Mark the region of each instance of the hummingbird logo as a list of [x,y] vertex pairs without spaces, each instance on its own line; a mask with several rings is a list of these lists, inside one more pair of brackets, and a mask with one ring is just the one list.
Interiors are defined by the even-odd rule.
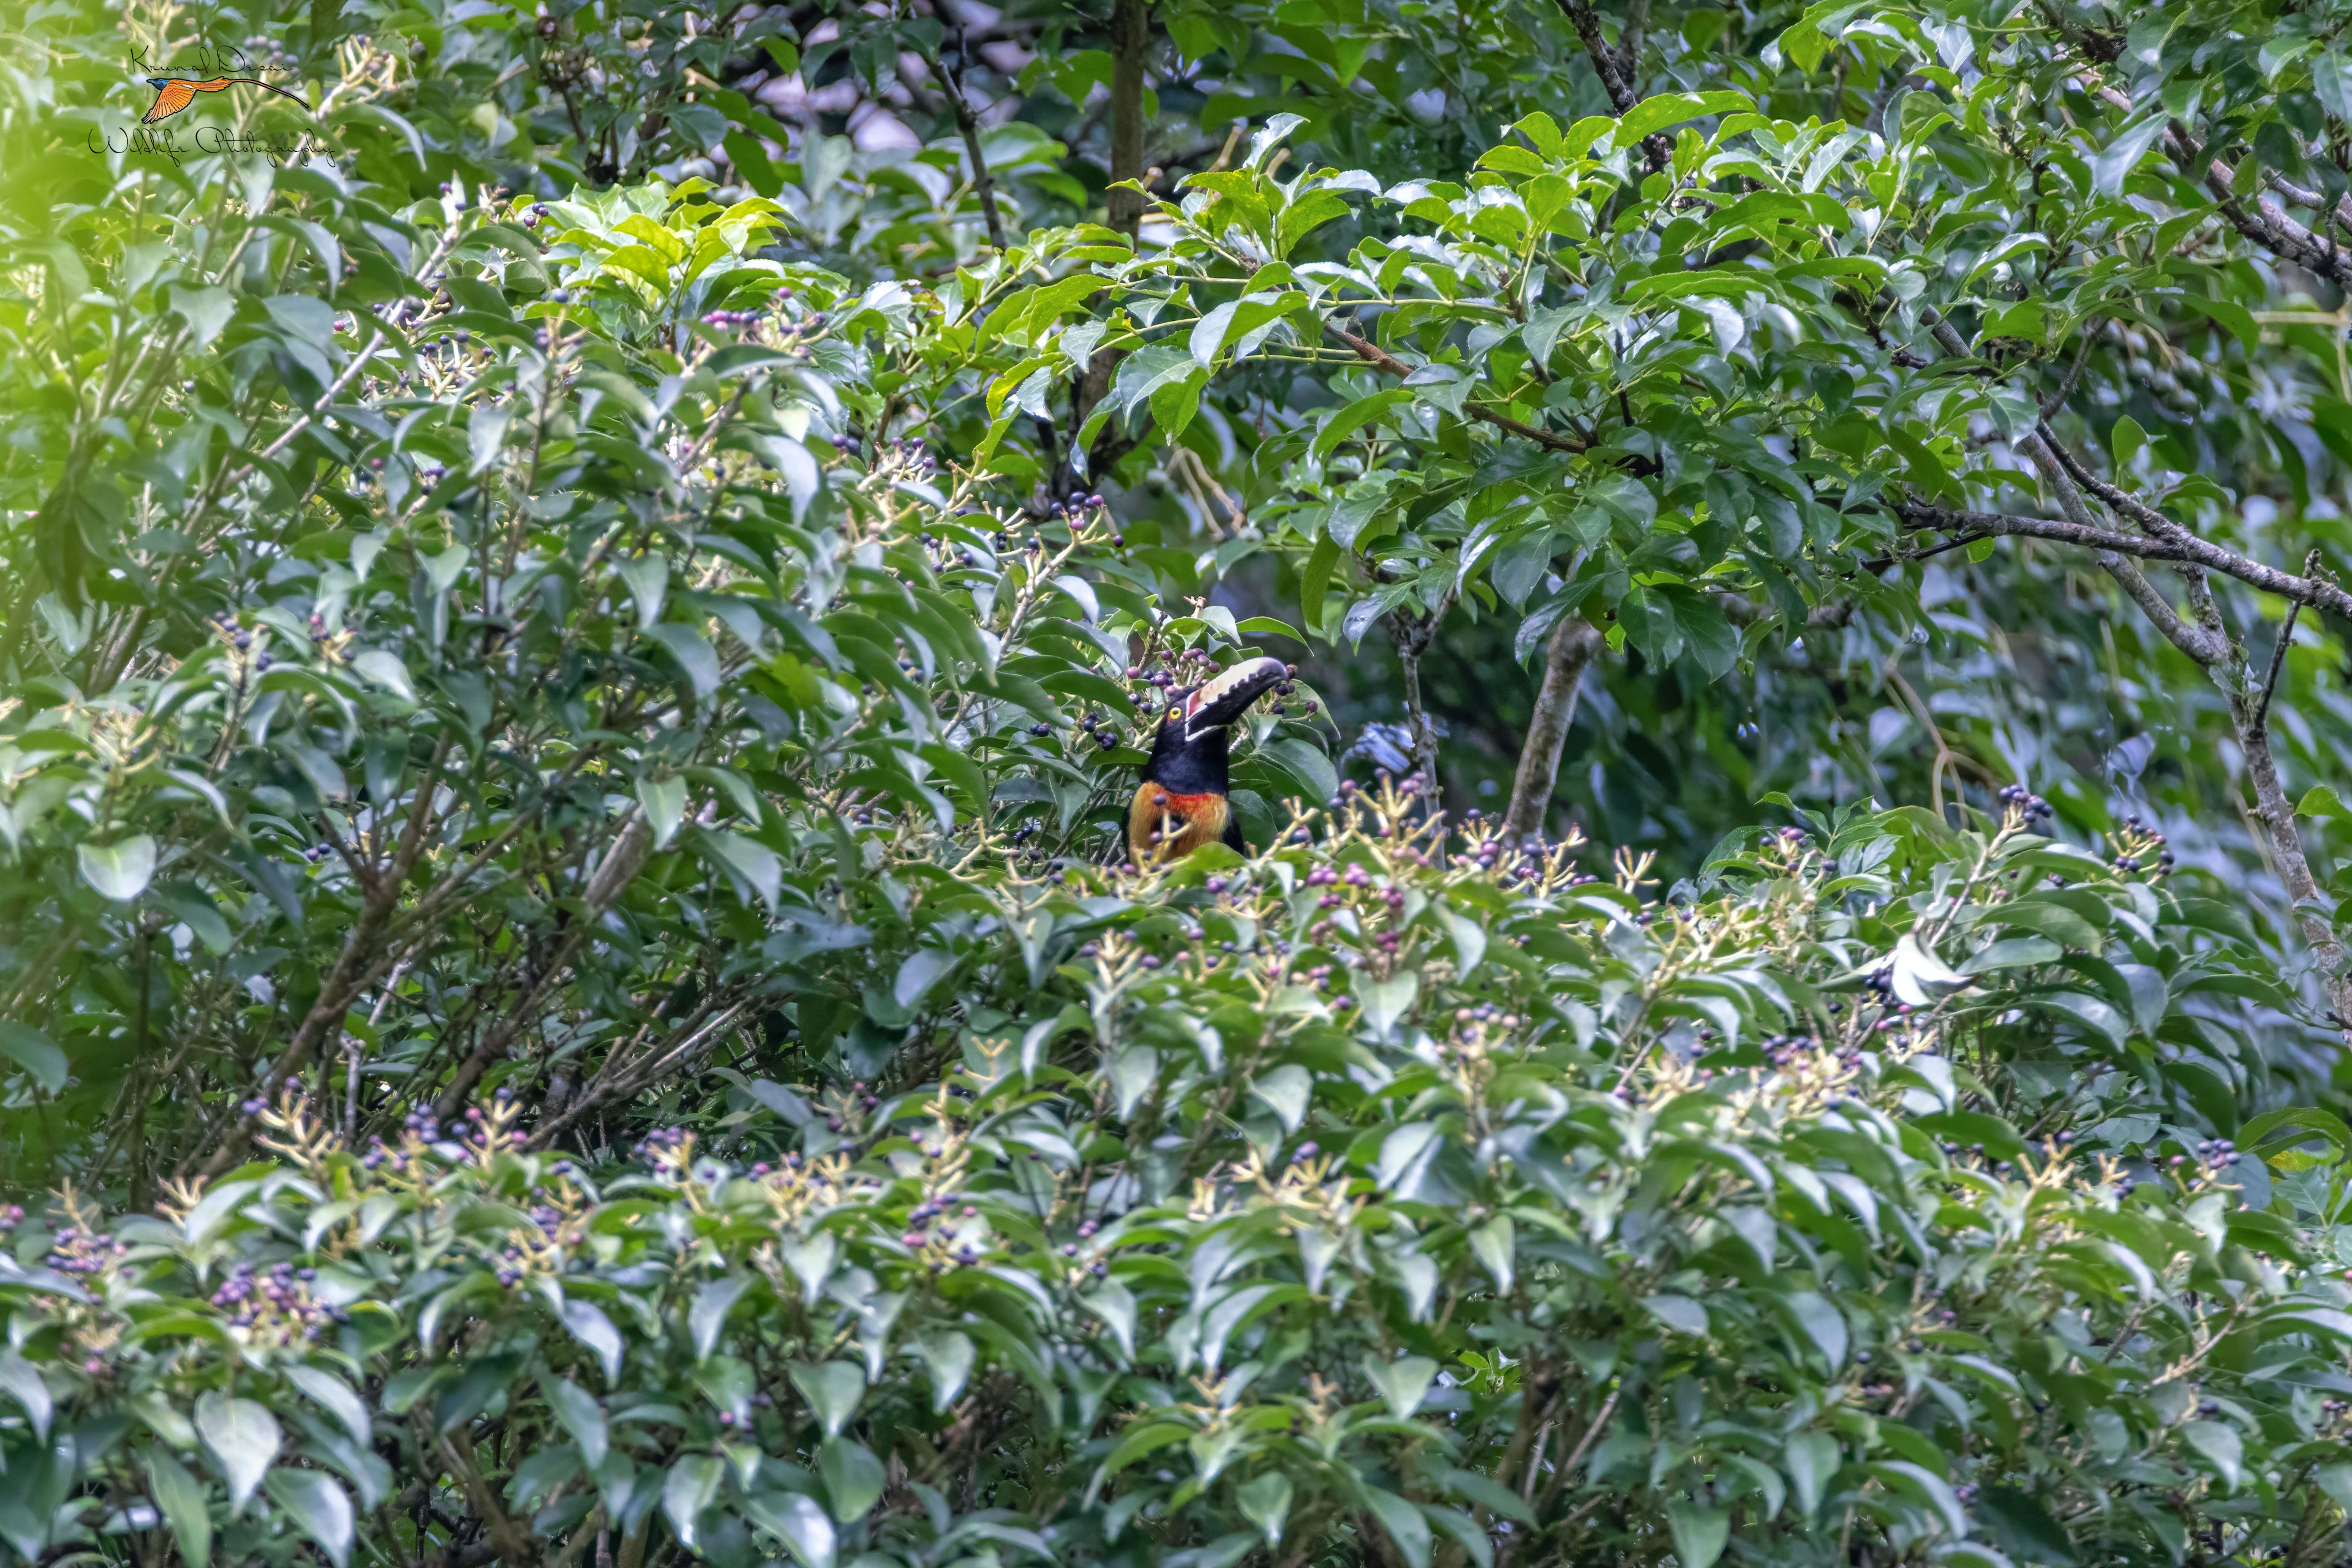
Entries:
[[141,121],[150,125],[181,113],[193,102],[196,93],[216,93],[235,85],[255,85],[285,97],[307,109],[309,104],[299,95],[258,79],[220,76],[203,80],[153,77],[145,79],[158,91],[156,100]]

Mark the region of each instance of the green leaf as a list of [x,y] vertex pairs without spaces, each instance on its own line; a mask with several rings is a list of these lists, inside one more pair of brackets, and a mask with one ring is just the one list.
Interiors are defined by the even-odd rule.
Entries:
[[512,421],[512,410],[505,405],[476,405],[468,417],[469,475],[479,475],[497,462],[503,452],[507,432]]
[[141,1450],[141,1460],[149,1479],[151,1495],[164,1519],[186,1568],[208,1568],[212,1542],[212,1528],[207,1494],[203,1483],[176,1458],[161,1447],[150,1446]]
[[236,298],[220,287],[190,288],[174,284],[169,291],[173,311],[186,321],[191,331],[191,346],[198,350],[208,347],[226,327],[235,312]]
[[62,1091],[69,1075],[69,1063],[63,1051],[40,1030],[20,1023],[0,1021],[0,1053],[25,1069],[44,1092],[53,1096]]
[[2334,787],[2322,784],[2311,786],[2301,798],[2294,808],[2296,816],[2352,820],[2352,809],[2341,800]]
[[1367,425],[1386,416],[1391,410],[1412,404],[1415,395],[1407,388],[1391,385],[1351,402],[1331,416],[1317,433],[1309,448],[1310,457],[1318,462],[1326,458],[1346,440]]
[[1376,1488],[1366,1487],[1363,1493],[1371,1511],[1410,1568],[1429,1568],[1433,1538],[1429,1523],[1419,1509],[1404,1498]]
[[2192,294],[2185,294],[2180,298],[2183,304],[2224,328],[2236,339],[2249,355],[2255,353],[2260,348],[2261,330],[2252,312],[2243,306],[2226,300],[2216,300]]
[[364,1401],[340,1376],[320,1367],[302,1363],[290,1363],[282,1367],[286,1378],[307,1397],[331,1415],[357,1442],[366,1447],[373,1444],[373,1426]]
[[2110,448],[2112,463],[2118,476],[2123,474],[2147,443],[2146,432],[2135,418],[2126,413],[2117,418],[2110,436]]
[[540,1379],[541,1389],[557,1420],[581,1453],[583,1463],[592,1471],[602,1468],[608,1449],[608,1432],[604,1408],[594,1397],[566,1378],[543,1373]]
[[2053,1568],[2072,1568],[2075,1562],[2073,1542],[2066,1531],[2034,1497],[2013,1487],[1995,1485],[1983,1488],[1976,1504],[1976,1513],[1986,1521],[1996,1542],[2011,1557]]
[[2108,146],[2091,159],[2094,189],[2103,196],[2119,195],[2125,181],[2168,124],[2167,113],[2159,110],[2124,128]]
[[828,1438],[821,1447],[819,1465],[834,1518],[845,1525],[864,1517],[879,1499],[887,1482],[881,1461],[867,1448],[844,1438]]
[[1660,1293],[1644,1298],[1642,1303],[1644,1309],[1671,1329],[1683,1333],[1702,1337],[1709,1332],[1710,1321],[1706,1310],[1698,1302],[1687,1297],[1670,1293]]
[[1410,970],[1378,981],[1367,981],[1360,985],[1359,1001],[1363,1019],[1380,1035],[1385,1036],[1412,1007],[1420,991],[1420,977],[1417,972]]
[[965,1385],[975,1361],[975,1347],[969,1336],[956,1330],[930,1330],[917,1337],[911,1346],[929,1369],[932,1384],[932,1408],[934,1415],[946,1412]]
[[203,1444],[229,1488],[231,1516],[238,1514],[267,1475],[283,1443],[280,1426],[267,1407],[252,1401],[209,1391],[196,1400],[194,1423]]
[[1292,1482],[1278,1470],[1268,1470],[1255,1477],[1236,1489],[1236,1501],[1244,1518],[1258,1528],[1270,1550],[1279,1545],[1294,1492]]
[[1783,1449],[1783,1466],[1788,1471],[1801,1516],[1809,1519],[1816,1515],[1830,1481],[1843,1464],[1842,1452],[1835,1437],[1827,1432],[1813,1430],[1798,1433],[1786,1439]]
[[653,847],[657,850],[667,847],[674,837],[683,817],[688,794],[686,781],[682,776],[672,775],[663,778],[642,776],[636,782],[635,792],[653,836]]
[[814,1499],[796,1492],[765,1491],[752,1495],[745,1503],[745,1511],[754,1523],[782,1541],[801,1568],[835,1568],[836,1535],[833,1522]]
[[1807,1338],[1821,1352],[1833,1371],[1844,1365],[1849,1342],[1849,1331],[1844,1319],[1836,1307],[1815,1291],[1795,1291],[1780,1298],[1792,1321]]
[[2084,993],[2062,992],[2035,995],[2026,999],[2035,1005],[2074,1020],[2105,1037],[2109,1044],[2120,1049],[2132,1031],[2129,1022],[2105,999]]
[[1252,1079],[1248,1093],[1275,1112],[1286,1133],[1297,1133],[1307,1111],[1313,1091],[1313,1075],[1305,1068],[1294,1063],[1278,1066]]
[[1363,1363],[1367,1375],[1396,1420],[1409,1419],[1421,1406],[1439,1370],[1438,1363],[1425,1356],[1408,1356],[1391,1363],[1369,1354]]
[[2312,91],[2323,107],[2339,121],[2352,122],[2352,56],[2340,47],[2326,48],[2315,56],[2312,62]]
[[725,1460],[712,1455],[690,1455],[678,1459],[670,1467],[662,1489],[662,1509],[677,1532],[679,1542],[691,1549],[698,1549],[698,1521],[716,1498],[725,1476]]
[[1513,1289],[1516,1232],[1509,1215],[1496,1215],[1472,1229],[1469,1237],[1473,1253],[1494,1279],[1498,1294],[1507,1297]]
[[1728,1539],[1729,1515],[1728,1510],[1702,1508],[1689,1504],[1680,1504],[1668,1509],[1669,1527],[1680,1568],[1710,1568],[1720,1555]]
[[152,837],[140,833],[103,846],[85,841],[76,847],[82,879],[106,900],[121,902],[132,901],[149,885],[156,868],[159,851]]
[[625,1345],[620,1333],[604,1311],[593,1303],[573,1296],[565,1300],[561,1310],[562,1320],[573,1337],[597,1356],[609,1387],[618,1380]]
[[734,1304],[754,1282],[750,1275],[738,1274],[709,1280],[699,1288],[688,1314],[688,1326],[698,1360],[709,1359]]
[[1630,148],[1652,133],[1699,117],[1752,110],[1755,103],[1746,93],[1734,90],[1719,90],[1698,93],[1664,94],[1646,100],[1622,117],[1616,145]]
[[37,1368],[14,1350],[0,1352],[0,1392],[8,1394],[25,1412],[37,1441],[47,1441],[54,1407],[52,1397]]
[[1321,748],[1303,738],[1292,736],[1277,739],[1262,747],[1260,752],[1298,784],[1302,795],[1311,804],[1318,804],[1338,791],[1338,772]]
[[2243,1466],[2242,1440],[2235,1426],[2221,1421],[2200,1420],[2189,1422],[2180,1429],[2186,1444],[2210,1465],[2221,1478],[2226,1490],[2235,1491],[2242,1477]]
[[391,690],[408,702],[415,702],[417,698],[405,665],[395,654],[381,649],[367,649],[352,656],[350,662],[354,670],[375,684]]
[[795,1363],[790,1370],[791,1380],[808,1403],[828,1437],[836,1436],[856,1412],[866,1393],[865,1371],[853,1363],[832,1362],[819,1364]]
[[697,700],[707,699],[716,692],[721,679],[721,666],[709,642],[699,629],[673,621],[652,627],[645,634],[666,648],[687,676]]
[[354,1513],[349,1496],[334,1479],[319,1470],[279,1468],[269,1470],[266,1484],[269,1495],[293,1522],[317,1544],[334,1568],[345,1568],[353,1539]]
[[1530,1526],[1536,1524],[1537,1517],[1530,1504],[1488,1476],[1478,1472],[1461,1469],[1449,1469],[1444,1477],[1444,1486],[1451,1495],[1475,1505],[1485,1508],[1492,1514]]

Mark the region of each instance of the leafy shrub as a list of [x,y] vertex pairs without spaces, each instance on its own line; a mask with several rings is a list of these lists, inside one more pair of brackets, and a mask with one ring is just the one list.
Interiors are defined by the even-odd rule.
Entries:
[[2213,1143],[2139,1040],[2223,1026],[2231,952],[2166,886],[2022,831],[1956,835],[1917,812],[1861,813],[1726,849],[1685,903],[1650,898],[1637,860],[1605,880],[1420,816],[1408,795],[1351,792],[1247,858],[1213,848],[1165,873],[989,879],[960,897],[981,907],[927,1069],[869,1083],[738,1081],[718,1131],[656,1131],[626,1166],[590,1170],[534,1140],[513,1098],[354,1149],[295,1090],[262,1116],[268,1158],[172,1191],[157,1216],[27,1218],[9,1273],[7,1546],[28,1559],[126,1532],[199,1562],[414,1555],[442,1519],[460,1556],[636,1563],[662,1538],[719,1563],[1180,1559],[1367,1552],[1412,1564],[1557,1555],[1712,1562],[1732,1531],[1757,1561],[2168,1562],[2216,1529],[2252,1552],[2295,1538],[2348,1488],[2340,1348],[2352,1332],[2327,1214],[2346,1131],[2324,1111],[2279,1112]]
[[[2037,800],[1966,794],[1937,712],[1905,687],[1935,810],[1848,806],[1671,847],[1689,878],[1339,779],[1313,677],[1238,731],[1235,805],[1254,848],[1129,871],[1106,842],[1170,689],[1245,654],[1394,631],[1414,763],[1433,741],[1413,662],[1455,610],[1527,655],[1589,613],[1593,642],[1699,691],[1818,628],[1885,683],[1933,611],[1918,562],[2008,532],[2166,559],[2189,525],[2083,482],[2143,536],[1960,506],[2021,506],[2055,346],[2081,336],[2062,405],[2122,300],[2197,276],[2212,384],[2252,370],[2271,275],[2182,257],[2208,197],[2156,172],[2162,125],[2092,94],[2072,25],[1792,14],[1775,58],[1701,58],[1727,24],[1707,11],[1669,47],[1706,90],[1642,99],[1597,26],[1584,42],[1613,114],[1514,113],[1475,170],[1282,168],[1290,118],[1226,142],[1151,237],[1092,224],[1041,131],[972,125],[917,151],[788,132],[727,80],[846,54],[870,106],[908,57],[947,74],[935,19],[869,16],[825,40],[784,13],[389,11],[350,37],[330,5],[310,20],[317,158],[56,153],[135,118],[108,51],[187,40],[180,12],[42,10],[0,89],[0,1162],[26,1202],[0,1254],[0,1560],[630,1568],[996,1568],[1011,1562],[1529,1568],[1541,1562],[2089,1563],[2318,1558],[2352,1503],[2342,1124],[2298,1034],[2343,956],[2267,750],[2267,694],[2200,576],[2183,586],[2202,641],[2142,574],[2104,566],[2151,618],[2141,675],[2179,653],[2237,747],[2307,963],[2256,932],[2244,894],[2076,789],[2064,843]],[[2333,584],[2256,562],[2189,438],[2099,416],[2111,473],[2199,519],[2240,625],[2257,588],[2340,611]],[[2346,85],[2305,18],[2255,61],[2237,20],[2209,65],[2229,104],[2311,125]],[[1171,35],[1262,76],[1252,13],[1169,6]],[[1250,562],[1280,562],[1296,626],[1208,597]],[[2277,416],[2340,435],[2342,405],[2265,361]],[[1019,75],[1083,103],[1100,64],[1053,42]],[[1494,45],[1495,19],[1422,6],[1382,40],[1427,51],[1442,21]],[[1426,94],[1352,34],[1347,55],[1390,100]],[[1153,461],[1218,537],[1137,500]],[[2133,58],[2182,69],[2187,27],[2132,36]],[[1838,113],[1825,119],[1800,82],[1836,45]],[[1895,72],[1877,105],[1847,103],[1846,59]],[[2068,181],[2080,225],[2023,225]],[[2326,467],[2317,435],[2293,447],[2297,495]],[[2008,116],[2047,97],[2066,118],[2022,134]]]

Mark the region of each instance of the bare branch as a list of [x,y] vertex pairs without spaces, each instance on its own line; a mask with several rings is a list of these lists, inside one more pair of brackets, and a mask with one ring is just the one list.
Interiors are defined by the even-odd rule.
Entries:
[[967,30],[958,27],[958,64],[950,70],[940,56],[928,57],[925,62],[946,85],[950,107],[971,168],[973,188],[980,199],[992,247],[1000,252],[1007,247],[992,175],[982,146],[980,122],[967,92],[963,68],[969,58],[970,42]]
[[[2292,604],[2274,645],[2267,671],[2253,706],[2252,722],[2258,727],[2266,727],[2267,718],[2273,694],[2283,668],[2285,654],[2293,640],[2301,604]],[[2316,571],[2320,554],[2315,549],[2306,558],[2305,570],[2308,574]]]
[[2352,254],[2289,216],[2275,200],[2257,195],[2251,209],[2234,192],[2235,171],[2218,158],[2211,158],[2180,121],[2174,121],[2164,138],[2167,152],[2183,170],[2194,175],[2202,163],[2202,181],[2221,213],[2241,235],[2285,260],[2331,280],[2340,288],[2352,289]]
[[2255,816],[2266,831],[2284,888],[2294,906],[2295,919],[2310,949],[2335,1016],[2335,1023],[2348,1046],[2352,1046],[2352,977],[2346,974],[2343,945],[2327,915],[2328,905],[2309,866],[2294,819],[2294,810],[2279,776],[2266,727],[2267,689],[2260,698],[2242,689],[2231,696],[2231,717],[2256,799]]
[[2097,560],[2164,636],[2190,658],[2209,670],[2227,660],[2231,650],[2226,637],[2206,628],[2185,622],[2149,581],[2137,562],[2111,551],[2100,551]]
[[2063,521],[1949,509],[1912,502],[1898,502],[1894,510],[1910,525],[1946,532],[1973,531],[1986,533],[2044,539],[2135,558],[2179,562],[2210,569],[2288,600],[2352,618],[2352,593],[2320,578],[2298,576],[2262,563],[2184,531],[2177,538],[2152,538]]
[[2189,530],[2089,471],[2063,444],[2054,439],[2045,426],[2042,432],[2043,438],[2065,470],[2076,482],[2121,516],[2155,536],[2168,538],[2190,537]]
[[1539,831],[1554,793],[1563,745],[1580,698],[1581,677],[1603,642],[1600,630],[1580,616],[1565,616],[1548,642],[1545,670],[1517,765],[1505,823],[1507,832],[1522,839]]

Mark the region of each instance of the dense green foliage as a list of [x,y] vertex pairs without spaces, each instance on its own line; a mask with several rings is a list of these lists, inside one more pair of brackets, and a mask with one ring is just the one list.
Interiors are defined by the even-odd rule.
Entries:
[[[2345,693],[2352,91],[2340,9],[1506,5],[743,7],[457,5],[14,7],[0,105],[0,1183],[16,1204],[0,1255],[0,1561],[560,1568],[993,1568],[1019,1560],[1145,1564],[2042,1563],[2338,1561],[2352,1499],[2352,1262],[2337,1064],[2352,1005],[2337,910]],[[1166,693],[1252,651],[1298,661],[1299,679],[1236,730],[1235,804],[1252,849],[1126,867],[1113,835]],[[235,85],[143,130],[156,76],[261,75],[303,101]]]

